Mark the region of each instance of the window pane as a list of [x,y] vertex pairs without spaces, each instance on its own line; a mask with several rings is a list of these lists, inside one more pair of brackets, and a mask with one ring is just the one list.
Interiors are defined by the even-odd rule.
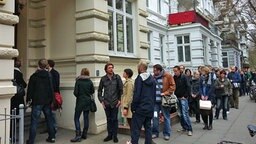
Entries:
[[126,0],[126,13],[131,14],[132,14],[132,6],[131,2],[129,2]]
[[123,10],[123,0],[116,0],[116,9]]
[[227,52],[222,52],[223,57],[224,56],[227,56]]
[[178,62],[183,62],[183,47],[182,46],[178,46]]
[[107,12],[109,13],[108,28],[108,34],[110,39],[109,44],[109,45],[108,49],[112,51],[114,50],[114,38],[113,23],[113,12]]
[[187,62],[191,61],[190,47],[191,46],[185,46],[185,61]]
[[182,41],[182,37],[180,36],[178,37],[177,38],[177,44],[182,44],[183,42]]
[[153,32],[148,32],[148,41],[149,45],[148,52],[148,59],[151,60],[151,33]]
[[117,23],[116,27],[117,35],[117,51],[125,52],[124,51],[124,31],[123,20],[123,16],[122,16],[118,14],[117,13],[116,25]]
[[111,6],[112,8],[113,4],[113,0],[108,0],[108,6]]
[[189,36],[184,36],[184,42],[186,43],[190,43],[190,39]]
[[126,20],[126,24],[127,34],[126,33],[127,39],[127,52],[132,53],[133,53],[133,29],[132,25],[133,27],[132,23],[132,19],[127,18]]
[[224,58],[222,59],[223,61],[223,67],[228,67],[228,58]]

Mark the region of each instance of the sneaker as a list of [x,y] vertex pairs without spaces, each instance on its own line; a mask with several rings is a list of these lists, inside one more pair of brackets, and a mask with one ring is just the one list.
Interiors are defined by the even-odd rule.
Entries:
[[51,143],[55,143],[55,138],[47,138],[46,141],[47,142]]
[[112,136],[108,136],[102,141],[107,142],[109,141],[112,140]]
[[167,142],[170,138],[170,136],[164,136],[164,140],[167,140]]
[[188,131],[188,134],[186,135],[191,136],[193,135],[192,132],[193,131]]
[[231,112],[227,111],[227,115],[228,114]]
[[177,132],[183,132],[187,131],[183,128],[179,129],[178,128]]
[[152,139],[154,139],[158,137],[156,134],[153,134],[152,137]]

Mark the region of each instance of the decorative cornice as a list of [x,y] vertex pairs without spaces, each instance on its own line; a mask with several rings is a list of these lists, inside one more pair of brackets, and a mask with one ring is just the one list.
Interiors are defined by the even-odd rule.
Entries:
[[150,32],[149,31],[148,27],[140,25],[140,31],[146,33]]
[[105,55],[107,56],[101,55],[77,55],[75,59],[76,62],[79,63],[83,63],[96,62],[100,62],[105,63],[109,61],[110,60],[109,56]]
[[0,48],[0,58],[3,59],[10,59],[14,57],[16,57],[20,54],[19,53],[17,49],[7,48]]
[[77,42],[86,41],[93,41],[93,40],[97,41],[108,42],[109,40],[109,36],[107,34],[96,32],[89,32],[85,33],[78,33],[76,36],[76,40]]
[[88,10],[76,12],[75,17],[77,20],[82,19],[93,18],[97,18],[102,20],[107,21],[109,20],[109,16],[108,13],[103,12],[95,9],[91,9],[89,10]]
[[146,42],[140,42],[140,48],[145,49],[146,49],[150,48],[149,44]]
[[1,12],[0,13],[0,24],[4,24],[11,25],[17,24],[19,21],[19,17],[17,15],[9,14]]
[[139,9],[139,15],[146,18],[148,17],[148,13],[145,11],[141,9]]

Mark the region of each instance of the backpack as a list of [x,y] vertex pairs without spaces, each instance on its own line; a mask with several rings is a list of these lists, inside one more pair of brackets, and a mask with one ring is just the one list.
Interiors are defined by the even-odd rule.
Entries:
[[15,79],[13,81],[12,79],[13,85],[14,86],[16,87],[16,92],[15,96],[21,97],[25,96],[25,88],[21,85],[18,84]]

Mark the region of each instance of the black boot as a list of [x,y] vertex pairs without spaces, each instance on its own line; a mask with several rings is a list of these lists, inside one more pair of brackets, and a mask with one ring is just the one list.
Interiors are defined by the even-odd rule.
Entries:
[[72,139],[69,141],[74,142],[80,142],[81,140],[81,131],[76,131],[76,136]]
[[87,129],[83,129],[82,135],[81,138],[83,139],[87,139]]
[[208,129],[208,125],[206,123],[205,126],[204,125],[203,130],[207,130]]

